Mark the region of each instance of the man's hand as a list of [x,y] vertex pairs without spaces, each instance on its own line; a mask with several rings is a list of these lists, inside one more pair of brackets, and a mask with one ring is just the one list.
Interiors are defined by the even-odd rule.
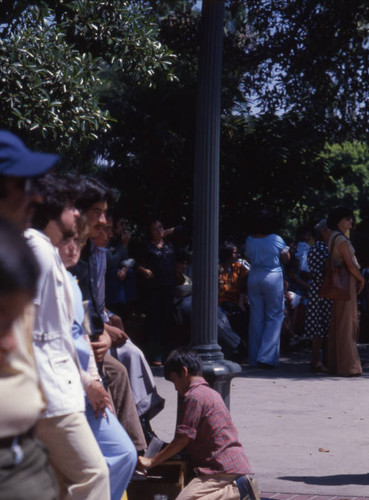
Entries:
[[113,410],[108,392],[107,392],[100,381],[92,380],[90,385],[87,387],[85,389],[88,399],[95,413],[96,419],[101,413],[104,418],[106,417],[105,409],[107,408],[113,412]]
[[169,459],[174,455],[178,453],[184,449],[189,443],[190,439],[187,435],[183,434],[177,434],[171,443],[166,446],[159,452],[151,458],[143,457],[138,457],[138,465],[141,470],[148,469],[160,464]]
[[111,343],[113,347],[118,347],[124,344],[129,337],[128,336],[123,329],[117,327],[109,324],[105,324],[105,329],[111,340]]
[[104,357],[106,353],[110,348],[112,344],[112,341],[109,335],[106,330],[106,328],[104,328],[104,332],[100,335],[99,340],[95,342],[91,342],[94,351],[96,362],[102,362]]

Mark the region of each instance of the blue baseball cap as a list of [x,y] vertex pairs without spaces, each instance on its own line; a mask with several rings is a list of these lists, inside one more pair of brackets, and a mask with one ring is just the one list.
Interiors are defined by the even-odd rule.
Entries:
[[56,154],[37,152],[32,151],[26,147],[20,138],[8,131],[4,130],[0,130],[0,175],[19,177],[35,177],[44,173],[54,166],[59,161],[60,157]]

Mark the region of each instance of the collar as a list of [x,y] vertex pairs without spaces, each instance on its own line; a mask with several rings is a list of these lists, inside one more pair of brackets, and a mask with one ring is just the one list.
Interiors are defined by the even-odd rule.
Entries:
[[206,380],[202,377],[200,375],[200,377],[190,383],[189,387],[186,393],[185,392],[185,396],[193,389],[197,387],[202,385],[206,386],[210,386],[209,385]]

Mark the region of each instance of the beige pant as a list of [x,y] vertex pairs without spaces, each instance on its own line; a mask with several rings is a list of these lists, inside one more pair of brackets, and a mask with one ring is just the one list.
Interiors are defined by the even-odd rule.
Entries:
[[41,419],[37,426],[37,434],[48,450],[51,462],[58,476],[60,488],[60,500],[104,500],[110,498],[109,474],[107,465],[94,436],[85,417],[84,413],[73,413],[64,416]]
[[182,491],[176,498],[176,500],[193,500],[197,499],[206,500],[240,500],[240,494],[237,485],[233,482],[240,474],[215,474],[217,475],[200,476],[193,479]]

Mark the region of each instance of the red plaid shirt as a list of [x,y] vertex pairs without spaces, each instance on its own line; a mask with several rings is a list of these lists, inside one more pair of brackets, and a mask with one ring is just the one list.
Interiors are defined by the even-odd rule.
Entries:
[[251,473],[251,467],[238,438],[238,434],[232,422],[230,414],[219,393],[209,387],[207,382],[201,376],[189,385],[190,386],[179,409],[178,425],[176,430],[177,434],[185,434],[191,439],[187,449],[196,473],[205,474],[228,473],[242,475],[246,473]]

